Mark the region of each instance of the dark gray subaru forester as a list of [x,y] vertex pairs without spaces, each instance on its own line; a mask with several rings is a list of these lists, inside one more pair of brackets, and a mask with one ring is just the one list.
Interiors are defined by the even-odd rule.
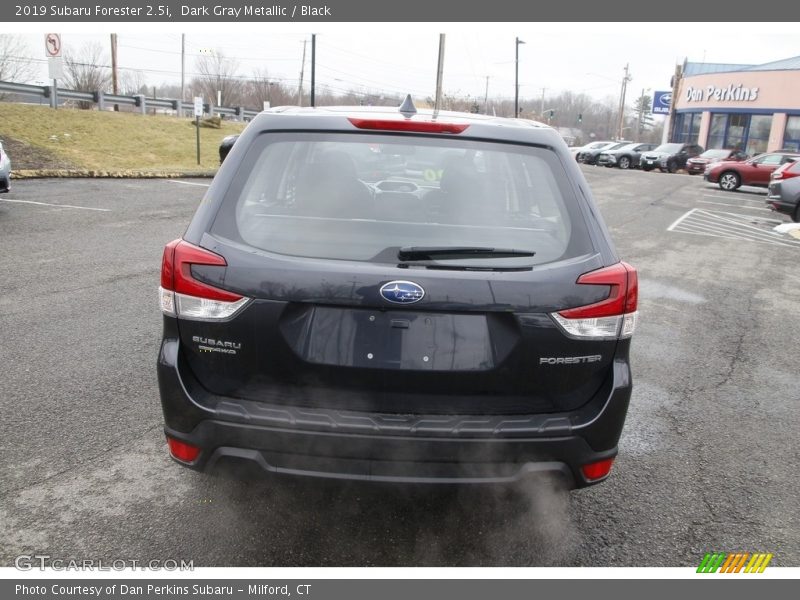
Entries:
[[417,112],[408,99],[401,108],[280,108],[263,112],[249,124],[222,165],[183,237],[166,245],[163,258],[160,296],[165,328],[157,367],[169,449],[176,461],[200,471],[242,460],[267,472],[396,483],[510,483],[538,473],[559,476],[572,488],[605,480],[611,470],[631,394],[629,347],[636,320],[638,283],[635,269],[620,261],[582,175],[556,130],[535,122],[453,113]]

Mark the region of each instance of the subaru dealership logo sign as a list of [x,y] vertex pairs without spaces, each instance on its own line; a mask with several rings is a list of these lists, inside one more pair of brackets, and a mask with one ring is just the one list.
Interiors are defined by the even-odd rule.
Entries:
[[654,114],[669,114],[672,97],[672,91],[658,91],[654,93],[652,112]]
[[423,288],[415,283],[406,281],[392,281],[383,285],[380,289],[380,293],[383,298],[389,302],[400,304],[408,304],[420,301],[425,295]]

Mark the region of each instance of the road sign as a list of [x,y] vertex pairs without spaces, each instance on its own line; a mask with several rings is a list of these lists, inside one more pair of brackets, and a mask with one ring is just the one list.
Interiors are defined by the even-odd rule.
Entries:
[[672,98],[672,91],[656,91],[654,93],[652,111],[653,114],[669,114]]
[[46,56],[49,58],[61,57],[62,47],[61,36],[57,33],[47,33],[45,36],[45,42]]
[[49,79],[64,79],[63,70],[63,58],[59,56],[60,57],[48,57],[48,63]]
[[203,97],[194,97],[194,117],[201,117],[203,114]]

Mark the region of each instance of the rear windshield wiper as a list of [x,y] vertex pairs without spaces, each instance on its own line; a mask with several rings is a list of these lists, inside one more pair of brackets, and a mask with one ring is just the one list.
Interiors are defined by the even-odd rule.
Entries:
[[492,258],[505,258],[528,257],[534,256],[535,252],[528,250],[480,247],[460,247],[456,246],[450,247],[421,246],[419,247],[401,247],[398,253],[398,259],[402,261],[431,260],[445,260],[471,258],[477,259]]

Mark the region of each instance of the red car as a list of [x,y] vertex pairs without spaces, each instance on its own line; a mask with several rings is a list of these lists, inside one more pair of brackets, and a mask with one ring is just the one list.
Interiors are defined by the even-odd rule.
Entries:
[[800,159],[800,153],[788,152],[774,152],[758,155],[748,160],[739,162],[733,161],[724,161],[710,165],[704,173],[704,179],[712,183],[717,183],[723,191],[734,191],[742,185],[765,187],[769,185],[771,175],[777,168],[786,163]]
[[709,149],[698,156],[687,160],[686,166],[686,170],[690,175],[701,174],[705,171],[708,165],[714,163],[722,161],[741,161],[745,160],[749,157],[739,150],[727,149]]

